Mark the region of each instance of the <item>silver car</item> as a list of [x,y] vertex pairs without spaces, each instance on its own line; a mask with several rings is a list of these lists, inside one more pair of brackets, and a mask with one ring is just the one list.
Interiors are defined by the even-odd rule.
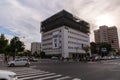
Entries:
[[8,66],[12,67],[15,66],[24,66],[29,67],[30,65],[30,63],[28,59],[26,58],[18,58],[12,61],[9,61],[8,64]]

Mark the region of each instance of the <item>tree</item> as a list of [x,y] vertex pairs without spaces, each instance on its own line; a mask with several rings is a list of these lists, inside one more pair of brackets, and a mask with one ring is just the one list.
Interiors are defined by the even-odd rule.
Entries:
[[86,55],[89,55],[89,48],[91,48],[87,45],[85,46],[84,46],[81,48],[85,51]]
[[8,44],[8,40],[5,38],[4,34],[1,34],[0,39],[0,53],[5,53],[5,50]]
[[30,56],[31,55],[31,51],[30,50],[26,50],[24,53],[25,56]]
[[36,50],[33,54],[34,57],[37,57],[38,54]]
[[40,56],[41,58],[45,58],[45,52],[43,51],[41,51]]
[[[107,56],[108,55],[111,50],[112,52],[112,49],[111,44],[104,42],[100,43],[97,43],[98,46],[99,44],[99,53],[103,58],[103,56]],[[106,49],[106,51],[101,50],[103,49]]]
[[97,54],[98,52],[97,53],[98,48],[96,43],[95,42],[91,42],[90,45],[90,49],[92,54]]
[[24,51],[25,48],[23,47],[25,46],[23,42],[21,41],[20,41],[19,37],[15,37],[17,36],[13,37],[10,41],[10,44],[9,49],[10,47],[10,52],[14,53],[14,57],[17,53],[17,52],[21,52]]
[[11,51],[11,46],[9,45],[7,45],[5,50],[5,54],[11,56],[13,56],[13,53]]

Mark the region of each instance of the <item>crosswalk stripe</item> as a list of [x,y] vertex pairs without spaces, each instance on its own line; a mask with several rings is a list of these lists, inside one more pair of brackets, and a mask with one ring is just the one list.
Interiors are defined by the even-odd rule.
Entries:
[[41,70],[18,70],[20,71],[10,70],[17,73],[21,73],[22,71],[22,73],[27,72],[37,72]]
[[37,73],[33,74],[35,73],[31,74],[21,75],[17,75],[18,78],[26,77],[38,75],[47,73],[49,72],[40,72],[42,73]]
[[17,74],[18,76],[21,75],[33,74],[36,73],[34,74],[40,73],[44,73],[42,72],[48,73],[50,72],[40,71],[33,72],[35,71],[31,72],[28,72],[24,73],[26,72],[18,73]]
[[55,79],[53,80],[61,80],[71,78],[68,76],[64,76],[66,77],[63,77]]
[[[19,70],[19,71],[15,71],[15,72],[30,72],[30,71],[38,71],[38,70]],[[14,70],[13,70],[14,71]]]
[[82,80],[78,78],[71,79],[73,78],[69,76],[63,76],[59,74],[53,73],[47,72],[49,71],[44,71],[31,68],[9,68],[8,70],[15,72],[17,74],[18,80],[47,80],[45,79],[49,80],[47,79],[52,80],[50,79],[55,80],[63,80],[67,79],[72,80],[70,79],[75,80]]
[[[16,71],[13,71],[17,73],[29,73],[30,72],[31,73],[31,72],[43,72],[43,71],[40,70],[33,70],[33,71],[17,71],[17,72]],[[45,71],[44,72],[45,72]]]
[[47,76],[56,74],[54,73],[48,73],[50,74],[45,74],[41,75],[33,76],[23,78],[19,78],[23,80],[28,80],[37,78]]
[[55,76],[43,77],[45,78],[34,79],[35,80],[43,80],[53,78],[63,76],[61,75],[53,75]]
[[33,71],[30,69],[11,69],[11,71],[19,72],[20,71]]

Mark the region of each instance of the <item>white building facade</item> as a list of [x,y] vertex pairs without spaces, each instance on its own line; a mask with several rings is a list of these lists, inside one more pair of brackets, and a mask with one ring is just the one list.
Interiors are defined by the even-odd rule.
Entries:
[[31,54],[33,55],[35,53],[40,54],[41,50],[41,43],[39,42],[32,42],[31,45]]
[[[58,26],[60,27],[50,29],[50,30],[40,32],[42,33],[42,49],[45,53],[47,55],[62,57],[66,58],[70,58],[81,57],[85,55],[86,54],[84,50],[81,48],[84,46],[90,46],[90,41],[89,34],[84,32],[80,31],[78,27],[78,30],[76,27],[74,30],[74,27],[67,26],[65,25],[61,25],[63,26]],[[90,50],[89,53],[90,55]]]

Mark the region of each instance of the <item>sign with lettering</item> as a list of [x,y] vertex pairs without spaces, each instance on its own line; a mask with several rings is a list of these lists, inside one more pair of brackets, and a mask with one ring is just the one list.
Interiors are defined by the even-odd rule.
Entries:
[[55,48],[59,48],[59,31],[55,31],[57,32],[53,32],[53,50]]

